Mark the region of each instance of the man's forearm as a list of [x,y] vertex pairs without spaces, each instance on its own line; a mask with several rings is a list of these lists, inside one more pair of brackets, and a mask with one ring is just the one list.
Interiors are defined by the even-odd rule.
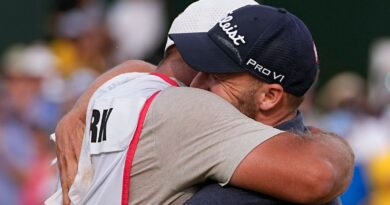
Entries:
[[306,203],[311,204],[324,203],[334,198],[343,192],[347,187],[351,179],[354,159],[352,151],[349,147],[342,139],[331,134],[318,133],[311,136],[299,137],[287,133],[283,133],[268,140],[253,150],[245,159],[236,170],[231,181],[233,185],[267,194],[274,197],[297,203]]

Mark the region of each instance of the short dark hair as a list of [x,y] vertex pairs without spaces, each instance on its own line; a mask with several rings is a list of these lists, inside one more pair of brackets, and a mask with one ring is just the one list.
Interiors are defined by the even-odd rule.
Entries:
[[302,96],[296,96],[289,93],[285,93],[287,100],[292,109],[298,109],[300,105],[301,105],[304,100],[304,95]]

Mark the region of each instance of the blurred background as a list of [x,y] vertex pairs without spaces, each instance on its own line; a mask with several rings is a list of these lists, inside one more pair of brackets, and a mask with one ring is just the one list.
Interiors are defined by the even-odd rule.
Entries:
[[[56,184],[55,167],[48,166],[54,157],[54,146],[48,139],[48,135],[53,132],[57,121],[73,104],[75,100],[98,75],[117,64],[128,59],[142,59],[157,64],[162,57],[167,31],[171,22],[192,0],[37,0],[31,1],[13,0],[1,2],[0,11],[0,171],[0,204],[15,205],[29,205],[42,204],[43,200],[50,195]],[[336,133],[342,136],[351,144],[356,156],[355,174],[351,186],[341,198],[345,205],[390,205],[390,23],[390,0],[346,0],[342,1],[282,0],[265,0],[258,2],[279,7],[283,7],[300,17],[311,30],[319,51],[321,74],[317,86],[311,90],[301,108],[307,123]]]

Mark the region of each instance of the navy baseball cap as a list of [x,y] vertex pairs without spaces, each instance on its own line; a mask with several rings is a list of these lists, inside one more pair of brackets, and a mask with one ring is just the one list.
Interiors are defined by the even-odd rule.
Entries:
[[284,88],[285,92],[298,96],[302,96],[311,87],[315,80],[318,70],[318,61],[316,48],[310,32],[303,22],[298,18],[284,9],[280,9],[268,6],[258,5],[251,5],[237,9],[230,13],[216,24],[212,29],[207,32],[191,33],[178,33],[169,35],[174,42],[185,62],[192,66],[195,70],[208,73],[229,73],[248,72],[260,79],[268,83],[278,83]]

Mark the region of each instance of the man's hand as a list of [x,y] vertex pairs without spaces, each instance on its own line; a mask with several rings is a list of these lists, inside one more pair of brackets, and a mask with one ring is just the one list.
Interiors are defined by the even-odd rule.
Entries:
[[60,173],[61,180],[61,184],[63,195],[63,205],[71,205],[70,200],[68,194],[70,188],[75,179],[80,153],[84,131],[85,123],[74,113],[70,112],[61,119],[56,128],[55,135],[56,133],[56,151]]

